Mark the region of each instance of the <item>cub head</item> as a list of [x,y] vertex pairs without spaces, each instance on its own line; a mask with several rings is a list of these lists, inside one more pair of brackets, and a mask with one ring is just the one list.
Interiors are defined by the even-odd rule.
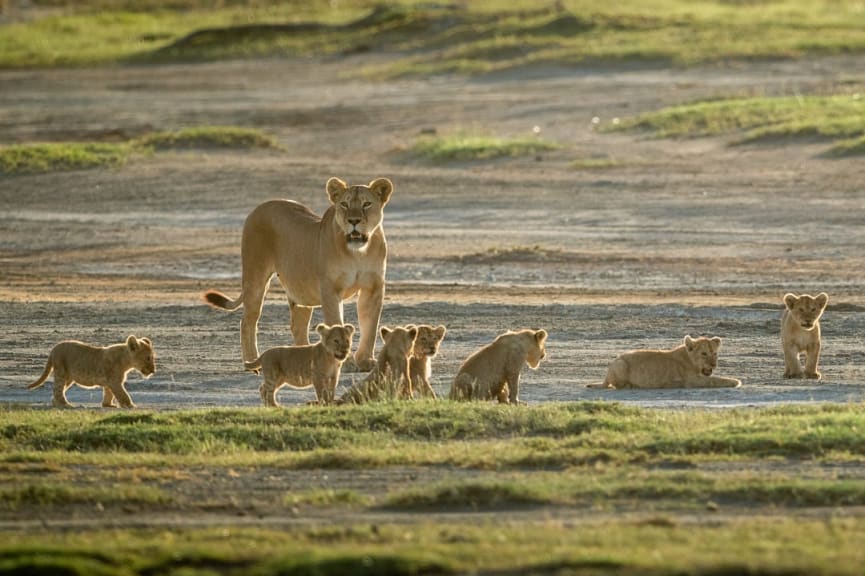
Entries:
[[347,358],[350,352],[352,343],[352,337],[355,330],[354,326],[350,324],[336,325],[331,326],[321,323],[316,326],[316,331],[320,336],[322,342],[326,350],[332,354],[335,358],[341,362]]
[[382,223],[384,207],[388,201],[393,190],[393,183],[388,178],[379,178],[370,182],[368,186],[360,185],[349,186],[339,178],[333,177],[328,180],[326,187],[330,201],[334,208],[335,221],[345,236],[346,244],[351,250],[362,251],[367,247],[370,237]]
[[710,376],[713,372],[717,365],[718,350],[722,339],[718,337],[709,338],[705,337],[692,338],[687,334],[684,339],[684,343],[688,355],[692,363],[703,376]]
[[437,327],[433,327],[429,325],[417,325],[417,334],[412,353],[415,358],[433,357],[438,353],[439,346],[445,335],[446,331],[445,326],[441,325]]
[[390,357],[410,357],[418,335],[418,328],[413,325],[403,327],[396,327],[392,329],[385,326],[381,327],[380,332],[384,345],[382,351]]
[[528,348],[526,362],[530,368],[535,369],[539,366],[540,361],[545,358],[545,344],[547,337],[547,332],[542,329],[538,330],[527,330],[531,338],[530,344]]
[[805,294],[799,296],[789,293],[784,296],[784,302],[787,309],[796,323],[805,330],[812,330],[817,324],[828,303],[828,295],[825,293],[820,293],[815,297]]
[[147,338],[137,338],[133,335],[129,335],[126,341],[126,345],[129,350],[132,359],[133,367],[141,373],[146,379],[155,372],[155,356],[151,340]]

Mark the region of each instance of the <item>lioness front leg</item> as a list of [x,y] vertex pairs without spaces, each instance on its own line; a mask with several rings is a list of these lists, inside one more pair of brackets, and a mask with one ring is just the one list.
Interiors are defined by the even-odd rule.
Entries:
[[289,302],[290,312],[290,327],[295,345],[309,345],[309,329],[313,308],[299,305],[291,301]]
[[378,282],[361,290],[357,301],[358,321],[360,328],[360,339],[355,356],[355,363],[360,371],[369,371],[375,366],[374,350],[382,308],[384,295],[384,284]]
[[821,346],[819,342],[807,347],[806,354],[804,374],[806,378],[820,380],[822,375],[817,369]]
[[521,404],[525,404],[525,402],[520,401],[518,397],[520,382],[520,372],[509,373],[507,380],[508,398],[508,402],[513,405]]

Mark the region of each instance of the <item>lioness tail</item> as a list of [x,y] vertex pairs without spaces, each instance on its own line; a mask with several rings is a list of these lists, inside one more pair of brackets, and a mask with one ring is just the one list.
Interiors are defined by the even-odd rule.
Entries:
[[246,370],[251,371],[258,372],[262,367],[261,358],[259,357],[252,361],[248,361],[244,362],[244,366]]
[[51,373],[53,369],[53,364],[50,357],[49,357],[44,370],[42,374],[39,379],[32,383],[27,386],[27,389],[34,389],[42,385],[47,379]]
[[241,294],[237,299],[233,300],[229,299],[225,294],[214,290],[211,290],[204,293],[203,296],[205,302],[214,307],[230,311],[237,310],[243,303],[243,295]]

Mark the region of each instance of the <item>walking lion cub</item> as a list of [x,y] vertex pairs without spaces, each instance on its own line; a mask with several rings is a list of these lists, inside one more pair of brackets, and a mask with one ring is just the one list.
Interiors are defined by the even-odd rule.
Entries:
[[126,375],[133,370],[138,370],[145,379],[155,373],[155,358],[152,342],[147,338],[140,338],[130,335],[124,343],[101,347],[97,347],[78,341],[71,340],[60,342],[51,350],[43,373],[38,380],[28,385],[28,390],[42,386],[53,370],[54,376],[53,405],[57,407],[68,407],[73,406],[66,397],[66,391],[73,383],[85,388],[103,387],[102,407],[115,407],[118,403],[125,408],[131,408],[135,406],[125,386]]
[[[799,296],[789,293],[784,296],[785,309],[782,316],[781,337],[785,363],[784,378],[796,378],[821,379],[821,374],[818,370],[818,363],[822,344],[821,337],[820,319],[828,303],[828,294],[820,293],[815,297],[805,294]],[[799,356],[803,351],[806,355],[804,374],[800,363]]]
[[721,338],[695,337],[686,334],[683,344],[671,350],[638,350],[621,354],[609,366],[603,384],[589,384],[588,388],[643,389],[684,388],[706,388],[739,387],[742,382],[737,379],[711,375],[717,366],[718,350],[721,342]]
[[267,350],[254,360],[244,363],[246,370],[261,370],[264,380],[259,389],[262,402],[265,406],[274,407],[279,405],[276,400],[276,392],[285,385],[298,389],[313,387],[319,404],[329,404],[333,402],[342,364],[349,355],[355,328],[350,324],[329,326],[324,324],[318,324],[315,328],[321,339],[315,344],[273,347]]
[[381,327],[380,332],[384,344],[379,353],[373,370],[365,377],[363,381],[351,387],[337,402],[338,404],[353,403],[359,404],[370,401],[398,398],[409,398],[413,397],[409,360],[419,331],[413,324],[405,327],[396,327],[392,329],[385,326]]
[[501,403],[516,404],[520,403],[519,396],[520,372],[526,363],[532,369],[536,369],[545,357],[545,344],[548,333],[544,330],[525,329],[517,332],[506,332],[498,336],[492,343],[485,346],[467,358],[460,367],[451,387],[449,398],[453,400],[487,400],[496,399]]

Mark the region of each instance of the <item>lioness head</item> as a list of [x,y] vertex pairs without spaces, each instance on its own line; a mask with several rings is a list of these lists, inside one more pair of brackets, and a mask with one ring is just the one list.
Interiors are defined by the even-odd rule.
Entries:
[[383,217],[383,209],[393,190],[393,183],[388,178],[379,178],[370,182],[368,186],[360,185],[349,186],[341,179],[333,177],[328,180],[326,187],[330,201],[334,207],[335,221],[345,235],[346,244],[350,249],[361,251],[365,249],[371,236],[381,224]]
[[129,335],[126,341],[126,344],[131,354],[133,366],[136,369],[146,378],[155,373],[155,356],[151,340],[147,338],[137,338],[133,335]]
[[547,338],[547,332],[542,329],[534,331],[532,338],[532,344],[528,350],[526,362],[530,368],[535,369],[539,366],[540,361],[545,358],[545,342]]
[[713,372],[717,365],[718,350],[722,339],[718,337],[711,338],[705,337],[692,338],[686,334],[684,341],[687,353],[692,363],[703,376],[710,376]]
[[352,337],[355,330],[354,326],[350,324],[328,326],[328,325],[321,323],[316,326],[316,332],[320,335],[321,341],[324,345],[325,349],[332,353],[335,358],[340,361],[344,361],[348,356],[350,352],[352,343]]
[[418,333],[418,329],[413,324],[405,327],[396,327],[392,329],[385,326],[381,327],[380,333],[386,347],[393,357],[402,356],[407,358],[411,355]]
[[789,293],[784,296],[784,302],[792,317],[799,326],[806,330],[812,330],[816,325],[818,321],[825,309],[828,302],[828,295],[825,293],[820,293],[815,297],[805,294],[799,296]]
[[417,325],[417,335],[412,352],[414,357],[419,358],[428,357],[432,358],[437,354],[439,346],[446,332],[445,326],[441,325],[437,327],[433,327],[429,325]]

